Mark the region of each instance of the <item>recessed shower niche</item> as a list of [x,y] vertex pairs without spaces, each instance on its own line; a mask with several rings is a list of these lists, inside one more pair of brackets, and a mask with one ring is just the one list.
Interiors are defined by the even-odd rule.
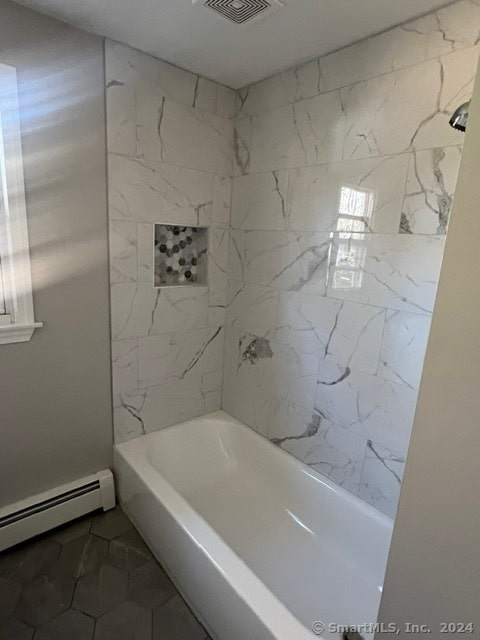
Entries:
[[155,264],[154,283],[155,287],[198,285],[207,285],[208,239],[208,227],[200,227],[160,224],[154,224],[154,258]]

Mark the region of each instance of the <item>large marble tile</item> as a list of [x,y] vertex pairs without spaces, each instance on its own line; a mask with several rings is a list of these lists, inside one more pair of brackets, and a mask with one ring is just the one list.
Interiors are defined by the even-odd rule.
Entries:
[[258,336],[265,337],[274,333],[278,304],[278,294],[275,289],[238,281],[230,280],[228,284],[226,325],[230,327],[248,332]]
[[397,233],[400,219],[409,159],[408,153],[389,157],[351,161],[306,167],[290,171],[288,195],[288,228],[293,230],[326,231],[358,231],[388,233]]
[[418,390],[423,369],[424,359],[431,322],[430,316],[393,311],[387,313],[380,354],[379,375],[390,381],[406,385]]
[[235,176],[248,174],[250,170],[251,158],[252,130],[252,119],[249,117],[245,117],[235,121],[233,135],[233,164],[232,175]]
[[328,422],[318,414],[313,414],[316,420],[312,420],[312,428],[302,437],[284,438],[280,443],[281,447],[333,481],[354,494],[358,493],[361,474],[365,455],[366,443],[366,438]]
[[162,384],[120,395],[120,406],[116,411],[114,427],[116,442],[125,441],[141,434],[153,431],[194,418],[219,409],[222,382],[221,375],[221,367],[216,370],[205,373],[199,372],[186,376],[182,379],[171,380]]
[[234,280],[243,281],[244,277],[245,249],[245,231],[231,228],[229,236],[228,274],[229,278]]
[[291,292],[280,292],[277,322],[276,341],[282,344],[291,346],[300,352],[314,354],[320,358],[333,357],[344,370],[352,367],[361,371],[373,374],[377,372],[381,342],[384,329],[385,311],[381,308]]
[[146,432],[141,412],[146,398],[146,390],[141,391],[133,391],[129,393],[115,395],[113,403],[114,405],[113,413],[114,443],[117,444],[128,441],[145,434]]
[[108,151],[133,156],[136,154],[136,97],[135,88],[115,79],[111,79],[107,82],[106,93],[106,105],[107,117],[106,122]]
[[250,169],[254,173],[337,161],[341,160],[345,133],[345,119],[339,92],[331,92],[257,115],[252,117],[252,131]]
[[236,177],[233,181],[231,223],[233,229],[264,230],[282,230],[286,229],[288,171],[272,171],[268,172]]
[[221,327],[186,332],[153,336],[139,339],[138,358],[139,363],[138,376],[139,389],[176,381],[180,382],[188,378],[220,369],[222,365],[223,347],[223,332]]
[[341,97],[347,124],[347,131],[344,150],[344,158],[349,159],[402,153],[411,149],[422,149],[458,145],[463,142],[463,134],[448,126],[448,118],[457,106],[471,97],[478,58],[478,48],[461,51],[398,71],[386,74],[341,90]]
[[428,45],[428,35],[417,32],[411,22],[364,40],[342,49],[319,59],[324,89],[329,91],[350,85],[400,69],[424,62]]
[[386,235],[374,234],[337,234],[332,241],[332,248],[327,295],[334,298],[354,301],[397,310],[418,313],[432,313],[444,246],[444,238],[439,236]]
[[365,459],[360,482],[359,497],[386,514],[391,517],[395,517],[405,465],[405,457],[394,452],[369,440],[367,447]]
[[475,46],[478,42],[479,32],[478,26],[480,19],[480,7],[476,0],[462,0],[451,4],[425,16],[404,25],[405,30],[415,31],[425,37],[427,44],[427,57],[431,58],[440,56],[458,50]]
[[323,72],[321,65],[321,58],[315,58],[296,67],[294,71],[295,74],[296,88],[295,100],[297,101],[313,97],[321,93],[325,92],[326,88]]
[[446,234],[457,178],[461,155],[461,147],[456,146],[414,152],[411,156],[405,193],[402,209],[400,232],[404,233],[427,234]]
[[149,90],[157,95],[162,95],[185,105],[192,105],[198,76],[166,62],[114,41],[106,40],[105,54],[106,60],[107,82],[115,81],[136,89]]
[[138,388],[138,341],[135,339],[127,339],[129,340],[112,341],[112,365],[113,393],[114,395],[134,390]]
[[288,69],[255,84],[249,86],[239,91],[240,99],[238,114],[240,118],[260,113],[293,103],[296,99],[297,93],[297,84],[294,69]]
[[137,225],[132,222],[127,222],[116,220],[111,220],[109,230],[110,258],[110,282],[133,282],[137,281]]
[[339,426],[371,439],[380,444],[406,454],[417,400],[417,391],[402,385],[393,383],[379,377],[366,374],[352,369],[346,371],[331,358],[322,360],[320,364],[315,403],[316,410],[327,420]]
[[319,295],[324,295],[326,291],[328,272],[328,264],[330,248],[330,239],[329,234],[322,233],[292,232],[248,231],[245,234],[245,253],[244,276],[247,282],[274,287],[280,289],[292,290]]
[[111,290],[112,320],[112,336],[114,340],[122,340],[126,339],[206,327],[208,323],[208,289],[203,287],[180,287],[156,289],[150,283],[142,282],[137,284],[133,283],[125,283],[113,284]]
[[[271,365],[271,370],[268,383],[271,396],[268,423],[268,437],[276,440],[294,436],[300,436],[309,430],[314,410],[314,405],[319,356],[297,350],[290,345],[284,345],[271,341],[270,348],[272,352]],[[307,424],[305,420],[305,408],[307,412]]]
[[211,221],[212,211],[213,189],[212,176],[207,173],[160,162],[150,162],[109,153],[109,214],[111,220],[121,220],[135,222],[157,222],[190,225],[205,225]]
[[213,179],[213,196],[212,219],[213,224],[217,226],[229,226],[230,220],[231,197],[232,191],[232,179],[229,177],[222,177],[215,175]]
[[273,355],[269,338],[236,328],[227,328],[225,343],[225,354],[222,405],[223,409],[261,434],[267,435],[271,394],[271,377],[272,371],[271,360]]
[[235,91],[227,87],[212,81],[202,76],[197,75],[194,90],[193,99],[190,106],[229,119],[233,119],[235,112],[235,104],[236,96]]
[[229,237],[230,233],[226,227],[211,227],[209,230],[208,257],[209,315],[209,326],[214,324],[223,325],[225,321],[225,313],[227,297]]
[[182,167],[207,171],[223,176],[230,176],[232,168],[232,147],[233,125],[230,120],[177,103],[156,93],[152,93],[151,87],[144,90],[137,90],[137,154],[148,161],[160,161]]

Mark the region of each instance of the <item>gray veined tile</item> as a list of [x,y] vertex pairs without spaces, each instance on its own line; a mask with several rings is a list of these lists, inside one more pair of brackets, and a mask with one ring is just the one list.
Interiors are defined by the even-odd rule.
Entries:
[[67,571],[73,576],[77,578],[95,569],[103,560],[106,555],[108,548],[108,541],[93,535],[87,534],[68,543],[63,548],[60,557],[60,561]]
[[7,621],[8,618],[12,615],[20,595],[21,587],[20,585],[7,578],[0,577],[0,626]]
[[348,430],[330,423],[317,413],[313,413],[311,427],[302,437],[285,437],[279,444],[284,449],[297,457],[317,471],[325,475],[338,484],[354,494],[358,494],[361,473],[364,460],[367,440],[363,436],[353,433]]
[[396,453],[369,440],[362,473],[359,493],[359,497],[386,514],[393,518],[396,512],[405,465],[405,457]]
[[[287,219],[289,229],[315,231],[357,231],[381,233],[397,233],[400,219],[409,159],[409,153],[395,156],[346,161],[338,163],[311,166],[292,170],[289,176]],[[358,220],[352,220],[352,215],[358,216]]]
[[163,640],[168,638],[168,640],[205,640],[206,632],[193,615],[180,596],[176,595],[165,604],[153,612],[153,640]]
[[381,347],[379,366],[379,375],[390,381],[402,384],[415,389],[419,388],[420,383],[431,320],[430,316],[391,311],[387,311],[385,326]]
[[233,229],[262,230],[285,230],[287,219],[287,193],[288,171],[270,171],[263,173],[240,176],[233,178],[231,223]]
[[164,571],[154,559],[129,572],[130,575],[127,599],[140,605],[148,609],[154,609],[164,603],[174,595],[176,594],[176,589]]
[[12,579],[13,581],[23,583],[30,582],[38,575],[45,565],[58,558],[61,548],[58,543],[47,540],[39,540],[37,541],[24,543],[6,552],[0,553],[0,576]]
[[116,606],[125,600],[127,592],[128,576],[127,572],[117,568],[107,563],[103,563],[100,567],[83,576],[77,581],[72,606],[76,609],[94,617],[98,617]]
[[224,176],[230,175],[232,168],[232,152],[233,123],[228,119],[179,104],[161,95],[157,97],[148,86],[137,91],[137,154],[148,161],[161,161],[177,166],[206,171]]
[[152,634],[152,613],[134,603],[126,601],[116,607],[99,618],[95,628],[94,640],[151,640]]
[[137,225],[133,222],[128,222],[117,220],[111,220],[109,228],[110,270],[110,282],[137,282]]
[[112,341],[112,376],[113,392],[114,396],[138,389],[138,343],[137,339],[126,339],[128,340]]
[[128,519],[119,505],[118,504],[115,508],[104,513],[100,513],[94,516],[91,528],[91,533],[107,540],[110,540],[119,536],[129,531],[133,526],[129,519]]
[[252,135],[252,119],[248,117],[236,121],[234,126],[233,137],[233,175],[236,176],[248,174],[250,170]]
[[333,358],[327,358],[320,361],[315,400],[316,410],[328,421],[352,432],[372,440],[381,445],[405,455],[408,447],[417,399],[417,391],[406,386],[388,381],[378,376],[369,375],[354,369],[345,371]]
[[92,618],[80,612],[70,609],[38,628],[35,633],[35,640],[91,640],[93,636],[95,622]]
[[10,619],[6,623],[2,624],[0,622],[0,640],[32,640],[34,632],[34,628],[27,625],[17,620]]
[[458,170],[461,157],[461,147],[448,147],[414,152],[411,157],[399,231],[403,233],[422,234],[446,234],[455,190]]
[[164,162],[144,160],[110,153],[108,157],[109,169],[109,216],[111,221],[115,220],[132,223],[150,223],[159,222],[177,224],[205,225],[211,223],[213,192],[213,178],[211,174],[193,169],[171,165]]
[[152,559],[152,554],[136,530],[132,529],[131,531],[116,538],[110,542],[108,553],[108,560],[117,567],[130,571]]
[[325,233],[249,231],[245,235],[245,253],[244,276],[247,282],[259,285],[268,286],[278,289],[297,291],[319,295],[325,295],[327,286],[328,266],[331,244],[330,234]]
[[430,314],[433,310],[444,245],[444,237],[400,234],[393,235],[375,234],[335,234],[332,245],[327,293],[329,297],[367,304],[375,306],[416,313]]
[[75,584],[75,579],[67,573],[63,564],[59,561],[53,561],[32,581],[24,585],[15,612],[14,617],[30,626],[39,627],[70,607]]

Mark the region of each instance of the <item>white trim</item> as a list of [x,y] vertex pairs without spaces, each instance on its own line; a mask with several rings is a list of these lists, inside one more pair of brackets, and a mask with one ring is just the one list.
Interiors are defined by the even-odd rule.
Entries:
[[0,177],[3,195],[4,219],[0,225],[0,254],[2,258],[2,270],[5,287],[6,302],[11,318],[11,325],[0,327],[0,343],[23,342],[30,339],[34,329],[43,325],[35,322],[32,289],[25,194],[23,159],[22,155],[20,121],[17,87],[17,77],[15,68],[0,64],[0,149],[1,159],[0,166],[1,172]]
[[0,344],[9,344],[19,342],[28,342],[31,338],[35,329],[43,327],[43,323],[37,322],[38,323],[26,324],[24,325],[16,323],[12,323],[8,325],[0,325]]

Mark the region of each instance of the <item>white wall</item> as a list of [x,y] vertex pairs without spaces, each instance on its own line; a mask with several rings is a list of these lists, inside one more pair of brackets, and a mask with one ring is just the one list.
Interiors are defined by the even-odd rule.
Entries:
[[[427,624],[432,631],[431,638],[479,637],[480,629],[479,585],[480,567],[479,541],[480,537],[479,501],[480,489],[480,287],[478,262],[480,230],[479,201],[480,133],[480,84],[478,77],[472,104],[438,291],[405,476],[394,532],[380,613],[380,621],[397,623],[402,630],[406,623]],[[441,622],[473,623],[476,633],[439,635]],[[426,634],[402,634],[404,638],[426,638]]]

